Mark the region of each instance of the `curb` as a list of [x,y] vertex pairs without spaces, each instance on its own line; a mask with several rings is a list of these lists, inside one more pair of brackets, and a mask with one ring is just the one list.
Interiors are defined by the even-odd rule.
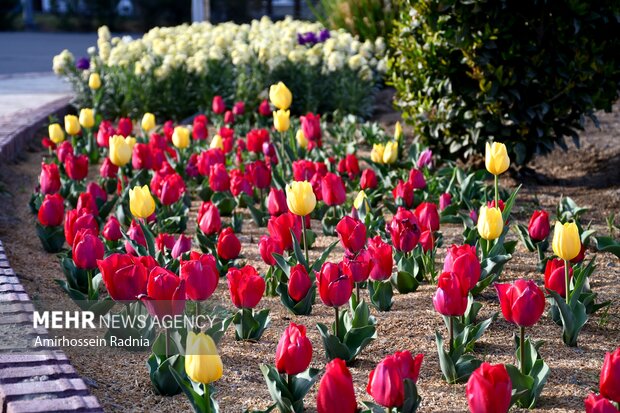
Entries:
[[54,412],[79,413],[102,413],[103,411],[96,397],[90,394],[88,387],[78,374],[62,350],[46,348],[36,349],[29,345],[35,335],[47,336],[47,330],[40,328],[34,330],[32,319],[34,306],[25,292],[14,271],[9,264],[2,242],[0,240],[0,305],[2,309],[0,321],[0,411],[8,413],[31,413]]
[[8,162],[13,161],[34,137],[40,128],[44,126],[48,123],[48,117],[52,115],[61,118],[69,112],[70,106],[71,96],[64,96],[31,111],[25,110],[16,113],[4,118],[0,117],[0,161]]

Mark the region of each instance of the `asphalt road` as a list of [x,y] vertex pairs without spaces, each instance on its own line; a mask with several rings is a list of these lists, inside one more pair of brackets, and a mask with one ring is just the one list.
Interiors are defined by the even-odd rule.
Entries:
[[52,72],[52,58],[64,49],[70,50],[76,58],[88,55],[86,51],[88,47],[96,45],[97,33],[49,33],[27,32],[0,32],[0,74]]

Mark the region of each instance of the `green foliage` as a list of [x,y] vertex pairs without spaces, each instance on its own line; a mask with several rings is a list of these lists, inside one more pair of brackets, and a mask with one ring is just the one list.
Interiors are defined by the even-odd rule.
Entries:
[[397,90],[396,103],[403,111],[406,120],[415,125],[416,132],[444,155],[465,157],[484,148],[484,143],[490,139],[506,142],[517,164],[525,164],[536,153],[548,153],[556,145],[565,148],[565,137],[571,137],[578,144],[578,131],[583,129],[585,117],[589,117],[596,122],[594,110],[611,110],[612,103],[618,98],[620,75],[620,37],[611,35],[617,31],[620,18],[620,3],[612,0],[589,1],[581,0],[548,1],[544,0],[513,1],[431,0],[403,0],[400,15],[390,41],[391,58],[388,64],[392,83]]
[[380,37],[386,37],[391,33],[397,13],[391,0],[321,0],[315,8],[310,0],[306,2],[317,19],[326,27],[333,29],[344,29],[357,36],[362,40],[374,40]]

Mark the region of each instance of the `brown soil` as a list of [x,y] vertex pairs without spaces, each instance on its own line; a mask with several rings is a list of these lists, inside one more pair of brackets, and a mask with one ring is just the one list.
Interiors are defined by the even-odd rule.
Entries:
[[[582,140],[582,149],[570,148],[568,152],[556,151],[549,157],[536,159],[533,165],[539,175],[537,179],[528,179],[518,199],[515,217],[523,223],[538,204],[553,212],[561,196],[570,196],[580,205],[591,208],[585,217],[600,234],[607,234],[605,216],[616,211],[620,195],[620,115],[616,114],[601,114],[601,131],[589,124]],[[589,392],[598,387],[598,378],[605,352],[614,350],[620,343],[620,312],[618,308],[620,267],[617,257],[609,254],[597,254],[598,268],[590,283],[601,299],[614,301],[608,313],[593,315],[581,334],[578,348],[568,348],[561,342],[561,330],[546,316],[528,332],[534,338],[546,341],[540,353],[552,369],[537,409],[554,412],[583,412],[583,400]],[[434,338],[435,331],[446,332],[441,319],[430,302],[435,287],[423,284],[417,292],[407,295],[395,294],[393,310],[386,313],[373,312],[378,320],[378,338],[365,350],[351,368],[359,401],[370,399],[365,390],[369,371],[386,355],[404,349],[425,355],[418,387],[422,398],[421,412],[461,412],[467,410],[464,385],[447,385],[441,378]],[[36,183],[43,151],[34,146],[18,163],[0,166],[0,178],[11,195],[0,195],[0,233],[11,263],[36,306],[43,309],[73,309],[73,303],[53,280],[63,277],[56,257],[43,252],[35,233],[34,220],[27,207],[28,198]],[[236,342],[231,328],[221,342],[220,350],[225,368],[224,377],[217,384],[217,397],[223,412],[238,412],[247,408],[262,409],[270,405],[270,399],[258,363],[272,363],[280,334],[290,321],[305,324],[315,349],[312,367],[323,368],[325,361],[321,340],[314,324],[331,322],[332,312],[317,300],[311,316],[290,316],[276,298],[264,298],[258,308],[271,308],[272,323],[258,344]],[[182,395],[171,398],[156,396],[151,389],[145,363],[147,356],[118,349],[99,348],[95,351],[82,348],[63,348],[107,411],[164,412],[190,411],[190,405]],[[493,363],[514,363],[512,334],[516,331],[500,315],[480,341],[476,349],[476,356]],[[519,244],[515,257],[506,265],[502,278],[508,280],[519,277],[533,278],[542,284],[542,276],[535,272],[536,257]],[[248,216],[241,237],[245,257],[262,272],[266,269],[258,254],[256,241],[267,230],[255,228]],[[483,316],[500,311],[496,295],[489,289],[483,295]],[[442,227],[447,244],[462,242],[460,226]],[[230,306],[225,282],[221,282],[212,300]],[[310,254],[315,258],[333,239],[321,236]],[[308,411],[314,411],[316,385],[307,398]],[[502,177],[502,184],[514,186],[516,182]],[[336,261],[343,253],[339,249],[331,257]],[[442,247],[438,259],[439,266],[445,251]],[[315,221],[314,229],[317,233],[321,230]]]

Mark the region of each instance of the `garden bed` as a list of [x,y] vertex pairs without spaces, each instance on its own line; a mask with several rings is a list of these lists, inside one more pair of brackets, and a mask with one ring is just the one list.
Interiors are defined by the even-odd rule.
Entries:
[[[553,212],[562,196],[570,196],[581,206],[590,207],[583,222],[592,221],[592,227],[602,234],[607,234],[605,217],[618,211],[620,199],[620,179],[618,165],[620,154],[619,131],[620,115],[601,114],[602,131],[589,125],[583,137],[581,150],[572,148],[566,153],[558,151],[548,158],[538,159],[533,163],[538,175],[526,178],[513,212],[514,219],[526,223],[533,209],[539,206]],[[534,338],[546,341],[540,352],[552,372],[536,409],[555,412],[583,411],[583,399],[598,386],[598,379],[605,352],[614,350],[620,341],[620,312],[618,308],[620,267],[617,258],[610,254],[597,254],[598,267],[591,280],[591,288],[598,293],[601,301],[612,300],[610,310],[592,316],[579,338],[579,348],[569,348],[562,343],[561,330],[546,316],[527,332]],[[439,367],[434,332],[445,330],[441,316],[434,311],[432,301],[435,286],[424,284],[414,293],[405,295],[395,294],[392,310],[387,312],[372,311],[377,319],[377,339],[365,349],[351,367],[357,397],[359,401],[370,399],[365,390],[369,373],[384,356],[399,349],[425,354],[418,385],[422,399],[421,412],[466,411],[465,385],[448,385],[443,381]],[[26,206],[32,190],[36,186],[43,150],[34,145],[19,163],[0,165],[0,180],[12,196],[0,193],[0,237],[3,241],[10,261],[37,308],[46,310],[72,308],[73,303],[53,280],[63,278],[56,256],[43,251],[35,233],[34,219]],[[236,342],[232,328],[227,331],[219,346],[225,374],[216,384],[221,411],[226,412],[267,408],[271,401],[259,367],[260,363],[273,363],[278,338],[290,321],[306,324],[315,352],[311,366],[320,369],[326,362],[316,322],[329,323],[332,318],[332,310],[322,305],[315,305],[311,316],[291,316],[277,298],[264,297],[257,308],[271,308],[272,323],[258,343]],[[170,398],[156,396],[152,391],[146,368],[146,354],[107,348],[67,348],[63,349],[106,411],[187,411],[191,408],[183,395]],[[512,337],[516,329],[502,318],[501,313],[474,349],[476,356],[493,363],[514,363]],[[542,283],[542,275],[536,271],[536,256],[519,244],[513,258],[502,273],[502,280],[526,278]],[[245,259],[263,273],[267,270],[258,253],[257,242],[266,229],[256,227],[246,211],[243,234],[239,234]],[[462,242],[461,225],[443,225],[444,246],[439,249],[436,266],[441,267],[447,244]],[[481,296],[483,319],[500,310],[495,292],[489,288]],[[221,280],[218,289],[210,301],[231,307],[225,280]],[[320,235],[310,254],[315,259],[335,238]],[[305,400],[309,411],[315,411],[316,385]],[[195,202],[191,208],[188,233],[193,234],[197,206]],[[343,251],[339,244],[330,256],[339,261]],[[312,222],[315,233],[320,234],[320,222]],[[515,187],[517,183],[504,178],[502,184]]]

